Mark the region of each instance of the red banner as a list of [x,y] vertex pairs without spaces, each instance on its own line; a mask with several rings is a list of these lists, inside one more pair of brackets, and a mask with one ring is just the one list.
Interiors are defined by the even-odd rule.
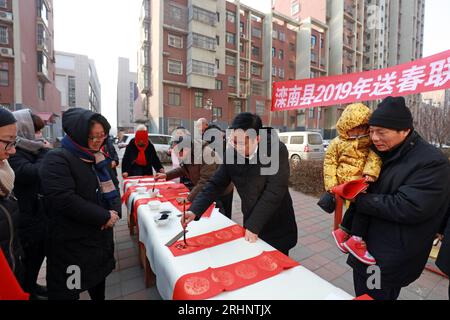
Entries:
[[205,234],[190,238],[186,239],[187,245],[186,247],[183,240],[178,241],[169,248],[172,253],[175,257],[184,255],[200,251],[209,248],[233,241],[244,237],[245,233],[245,229],[238,225],[228,227]]
[[278,251],[272,251],[270,252],[264,252],[257,257],[226,266],[215,268],[209,268],[203,271],[182,276],[177,282],[174,289],[173,300],[199,300],[211,298],[225,291],[233,291],[267,279],[275,276],[286,270],[299,266],[299,263],[291,259]]
[[272,104],[272,111],[278,111],[344,104],[355,102],[377,100],[390,96],[402,96],[450,88],[450,50],[432,56],[389,68],[357,73],[301,80],[278,82],[273,83]]

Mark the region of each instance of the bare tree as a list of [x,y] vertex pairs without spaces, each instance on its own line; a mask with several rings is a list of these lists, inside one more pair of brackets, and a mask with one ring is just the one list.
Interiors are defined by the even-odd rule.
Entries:
[[450,142],[450,106],[446,105],[443,107],[435,107],[427,104],[423,104],[419,110],[419,116],[416,120],[416,129],[422,136],[425,139],[429,142],[439,146],[440,147]]

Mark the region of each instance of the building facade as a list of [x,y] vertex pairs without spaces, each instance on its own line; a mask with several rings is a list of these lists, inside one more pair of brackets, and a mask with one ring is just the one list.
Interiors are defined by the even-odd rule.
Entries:
[[[151,131],[165,133],[171,133],[177,126],[183,126],[192,130],[195,120],[203,117],[225,129],[237,114],[247,111],[260,115],[264,123],[283,130],[301,129],[310,126],[315,128],[321,125],[299,111],[270,112],[272,82],[298,79],[303,75],[326,75],[328,68],[328,33],[326,25],[315,19],[309,19],[302,23],[275,11],[264,13],[242,4],[238,1],[212,0],[205,1],[193,0],[160,0],[152,1],[144,0],[140,22],[141,28],[141,40],[138,69],[139,89],[142,96],[144,115],[148,120]],[[306,44],[300,44],[306,37],[317,41],[308,40]],[[315,117],[320,117],[320,111],[313,110]]]
[[43,135],[50,139],[54,139],[61,134],[61,113],[60,94],[55,85],[55,63],[53,19],[53,0],[1,0],[0,5],[0,104],[12,110],[28,108],[43,118],[47,125]]
[[117,114],[118,132],[133,132],[136,125],[136,123],[145,123],[148,122],[144,118],[144,112],[137,86],[137,74],[133,72],[130,72],[130,66],[129,59],[123,58],[119,58],[118,67],[117,101]]
[[70,108],[77,107],[88,109],[94,112],[101,113],[101,87],[94,61],[86,56],[72,53],[62,52],[56,52],[56,84],[61,93],[61,101],[62,111],[66,111]]

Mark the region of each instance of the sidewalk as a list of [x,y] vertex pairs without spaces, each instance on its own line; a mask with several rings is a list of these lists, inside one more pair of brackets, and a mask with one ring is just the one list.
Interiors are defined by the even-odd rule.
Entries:
[[[331,231],[333,223],[333,216],[323,212],[316,204],[317,199],[295,191],[291,190],[299,233],[298,245],[290,253],[291,257],[324,279],[354,296],[351,268],[346,264],[347,256],[338,251],[331,236]],[[117,268],[107,279],[106,299],[123,300],[157,300],[161,299],[156,287],[145,290],[143,270],[140,266],[138,258],[137,240],[135,236],[130,238],[126,220],[126,209],[124,209],[124,218],[115,226],[115,253],[117,261]],[[425,270],[420,278],[402,291],[399,300],[448,300],[448,280],[431,272]],[[242,224],[242,215],[240,207],[240,200],[236,192],[233,203],[233,218],[237,223]],[[45,265],[40,274],[40,283],[45,284]],[[80,299],[89,299],[88,293],[83,293]]]

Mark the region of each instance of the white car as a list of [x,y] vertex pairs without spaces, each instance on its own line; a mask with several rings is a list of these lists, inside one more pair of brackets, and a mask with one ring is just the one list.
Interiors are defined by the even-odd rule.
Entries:
[[[170,162],[170,157],[168,153],[170,146],[170,142],[172,137],[170,135],[156,134],[148,134],[150,140],[154,146],[159,158],[163,163]],[[119,157],[122,159],[126,148],[131,140],[135,138],[135,134],[124,134],[122,140],[118,143],[119,153]]]
[[324,149],[323,140],[321,134],[316,132],[306,132],[285,132],[279,134],[280,140],[282,142],[286,145],[289,153],[289,159],[295,162],[299,162],[302,160],[324,160]]

